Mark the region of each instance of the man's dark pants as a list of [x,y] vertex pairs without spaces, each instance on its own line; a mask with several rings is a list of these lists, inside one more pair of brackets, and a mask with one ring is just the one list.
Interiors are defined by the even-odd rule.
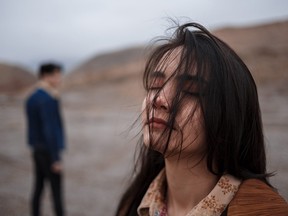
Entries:
[[61,182],[62,174],[60,173],[56,173],[52,172],[51,167],[52,162],[49,153],[46,151],[42,151],[36,150],[33,152],[34,168],[34,173],[35,179],[34,186],[34,190],[32,198],[32,215],[34,216],[38,216],[42,214],[40,214],[41,208],[41,198],[43,193],[44,185],[45,182],[48,181],[50,182],[53,200],[55,214],[58,216],[63,216],[64,214],[63,210],[62,191],[62,187]]

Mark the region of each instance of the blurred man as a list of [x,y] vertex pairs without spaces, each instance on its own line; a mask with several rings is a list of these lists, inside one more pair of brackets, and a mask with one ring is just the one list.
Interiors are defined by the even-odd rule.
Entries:
[[51,187],[55,213],[58,216],[64,216],[62,196],[62,175],[61,152],[65,148],[64,137],[64,133],[60,110],[58,88],[61,82],[61,71],[62,69],[60,65],[50,63],[41,65],[39,71],[39,82],[37,88],[27,100],[26,103],[26,108],[28,135],[28,142],[33,152],[34,170],[35,179],[32,200],[32,215],[37,216],[41,215],[41,201],[42,193],[45,181],[49,180]]

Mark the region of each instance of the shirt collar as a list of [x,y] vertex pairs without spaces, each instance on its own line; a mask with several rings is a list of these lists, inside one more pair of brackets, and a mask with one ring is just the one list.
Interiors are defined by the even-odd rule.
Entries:
[[139,216],[153,215],[153,216],[163,209],[165,206],[165,193],[166,187],[165,189],[166,183],[166,179],[165,170],[163,169],[152,182],[149,187],[140,204],[137,210]]
[[[228,174],[224,174],[219,180],[215,186],[209,194],[204,198],[194,207],[191,210],[186,216],[210,215],[216,216],[220,216],[230,202],[233,198],[237,191],[242,181]],[[162,212],[165,207],[166,178],[165,171],[164,168],[152,182],[149,187],[140,204],[137,210],[139,216],[158,216],[162,215],[161,210]]]
[[55,88],[50,85],[48,85],[50,84],[42,80],[40,80],[37,84],[37,88],[43,89],[45,91],[54,98],[57,99],[59,98],[59,91]]

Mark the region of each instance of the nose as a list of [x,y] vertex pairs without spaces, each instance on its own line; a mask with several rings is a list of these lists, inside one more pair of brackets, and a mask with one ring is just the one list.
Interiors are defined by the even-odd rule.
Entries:
[[154,109],[159,109],[163,110],[167,112],[169,111],[169,105],[167,96],[169,95],[166,95],[164,89],[162,89],[157,93],[156,94],[153,98],[152,105]]

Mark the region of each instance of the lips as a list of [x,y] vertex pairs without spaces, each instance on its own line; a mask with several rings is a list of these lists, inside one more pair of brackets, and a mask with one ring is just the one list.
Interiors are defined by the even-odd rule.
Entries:
[[152,125],[153,129],[162,129],[167,127],[171,127],[168,125],[168,122],[162,119],[153,117],[154,118],[151,118],[148,122],[149,125]]

